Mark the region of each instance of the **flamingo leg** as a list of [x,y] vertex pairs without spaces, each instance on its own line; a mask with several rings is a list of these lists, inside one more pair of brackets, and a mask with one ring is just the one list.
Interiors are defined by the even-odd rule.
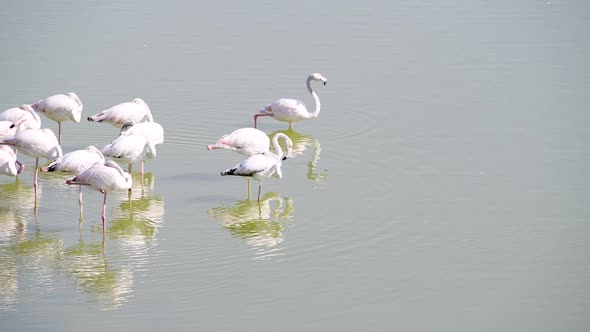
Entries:
[[61,122],[58,122],[58,142],[61,146]]
[[106,226],[106,209],[107,193],[108,192],[104,191],[103,205],[102,214],[103,234],[105,232]]
[[80,184],[79,189],[79,198],[80,216],[80,220],[84,219],[83,218],[83,198],[82,191],[82,187]]
[[252,199],[251,198],[251,179],[249,178],[247,178],[247,186],[248,192],[247,190],[248,194],[248,200]]
[[[128,172],[131,177],[132,175],[132,163],[129,163],[128,166]],[[130,188],[129,187],[128,192],[131,193],[132,189]]]
[[261,199],[261,190],[262,182],[259,182],[259,185],[258,198],[259,203]]
[[38,166],[39,158],[36,158],[35,170],[34,179],[34,187],[35,195],[37,195],[38,179]]

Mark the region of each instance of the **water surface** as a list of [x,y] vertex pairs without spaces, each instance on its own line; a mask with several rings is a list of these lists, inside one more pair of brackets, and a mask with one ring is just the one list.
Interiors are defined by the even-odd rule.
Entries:
[[[132,198],[123,192],[108,196],[106,233],[103,237],[100,215],[102,195],[85,190],[84,219],[79,218],[76,189],[65,186],[66,174],[41,174],[37,209],[33,194],[33,158],[21,157],[27,168],[19,178],[0,178],[0,322],[6,330],[102,331],[106,328],[154,330],[166,329],[328,331],[450,330],[455,331],[578,331],[589,325],[590,289],[588,177],[590,135],[587,91],[590,87],[589,5],[582,1],[455,1],[440,1],[298,2],[289,4],[265,1],[220,3],[137,1],[117,2],[23,1],[6,4],[0,14],[1,109],[34,102],[51,94],[75,91],[84,103],[83,117],[139,96],[145,100],[167,133],[156,159],[146,164],[144,186],[135,172]],[[271,135],[281,131],[294,139],[297,155],[283,164],[284,179],[264,182],[261,204],[248,199],[245,180],[218,175],[244,158],[228,151],[206,151],[206,145],[235,129],[253,125],[253,113],[275,99],[293,96],[314,107],[304,85],[307,74],[318,71],[328,78],[328,86],[315,86],[323,104],[320,116],[286,131],[287,125],[262,117],[259,128]],[[112,126],[85,122],[63,124],[63,151],[108,144],[119,132]],[[43,118],[43,126],[57,131],[57,124]]]

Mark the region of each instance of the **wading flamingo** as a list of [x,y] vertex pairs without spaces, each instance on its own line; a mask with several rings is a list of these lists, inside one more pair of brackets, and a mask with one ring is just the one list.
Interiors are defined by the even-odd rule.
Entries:
[[292,128],[293,122],[311,119],[315,118],[319,115],[321,106],[319,98],[311,86],[311,81],[322,81],[325,86],[327,83],[327,79],[318,73],[313,73],[308,76],[306,84],[308,90],[314,98],[315,104],[315,112],[309,112],[303,102],[293,99],[279,99],[268,105],[259,111],[259,114],[254,115],[254,127],[257,128],[257,118],[263,116],[272,116],[275,120],[289,123],[289,128]]
[[287,159],[278,143],[278,138],[276,134],[273,140],[273,145],[276,142],[275,148],[277,149],[277,154],[267,151],[261,154],[255,154],[249,157],[245,160],[232,168],[225,170],[220,173],[223,176],[229,175],[242,176],[255,179],[259,182],[258,201],[260,201],[261,195],[261,188],[263,180],[272,176],[279,178],[282,178],[282,170],[281,172],[282,160]]
[[81,119],[81,115],[83,107],[81,100],[75,93],[71,92],[64,94],[58,94],[50,96],[32,105],[32,108],[39,112],[43,113],[48,118],[58,123],[58,141],[61,145],[61,123],[70,120],[74,122],[79,123]]
[[73,178],[66,181],[66,184],[71,185],[83,185],[88,186],[104,194],[103,203],[102,215],[103,233],[106,231],[106,209],[107,193],[113,190],[131,189],[132,183],[131,175],[123,170],[117,163],[111,160],[104,162],[105,163],[100,162],[92,166]]
[[0,145],[0,174],[11,176],[16,176],[21,173],[24,169],[24,165],[22,163],[18,162],[16,158],[16,154],[13,149],[8,146],[4,145]]
[[[104,163],[105,159],[102,153],[94,146],[89,146],[85,149],[72,151],[55,160],[45,167],[40,168],[42,172],[67,172],[76,175],[81,173],[92,166],[97,163]],[[82,186],[79,186],[79,196],[80,218],[81,220],[83,217],[83,207]]]
[[[0,137],[0,144],[4,144],[14,146],[21,152],[36,159],[35,167],[34,184],[35,194],[37,193],[38,181],[38,169],[39,158],[44,158],[50,160],[54,160],[63,156],[62,150],[54,133],[49,128],[43,128],[39,129],[31,129],[20,131],[13,135]],[[20,125],[21,120],[14,121],[13,126],[17,127]]]
[[20,126],[20,130],[31,129],[39,129],[41,126],[41,119],[39,116],[31,106],[26,104],[21,105],[21,106],[8,109],[0,113],[0,121],[6,121],[13,122],[22,119],[23,121]]
[[[148,161],[156,157],[156,150],[155,145],[144,136],[131,134],[132,135],[121,135],[111,143],[103,147],[101,151],[105,157],[111,157],[128,164],[128,171],[131,175],[133,163],[142,162]],[[143,179],[143,166],[141,169],[141,175]]]
[[[222,136],[215,144],[206,146],[208,150],[223,149],[228,149],[247,156],[269,152],[270,142],[268,135],[258,129],[252,128],[240,128],[227,135]],[[280,147],[278,140],[279,138],[283,139],[287,149],[287,153],[284,159],[292,156],[293,141],[286,135],[281,133],[276,135],[273,139],[273,146],[275,151],[279,151]],[[248,197],[250,197],[251,187],[251,178],[248,176]]]
[[97,114],[87,117],[88,121],[95,122],[106,122],[111,124],[116,127],[121,127],[128,122],[138,123],[143,122],[153,122],[153,118],[150,110],[147,104],[140,98],[136,98],[132,101],[119,104]]

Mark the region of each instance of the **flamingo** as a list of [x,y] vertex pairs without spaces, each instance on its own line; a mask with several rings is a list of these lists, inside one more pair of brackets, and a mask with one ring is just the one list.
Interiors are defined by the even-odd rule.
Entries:
[[15,121],[22,119],[23,121],[20,127],[22,130],[29,129],[37,129],[41,127],[41,119],[39,116],[31,106],[27,104],[24,104],[20,106],[8,109],[0,113],[0,121],[7,121],[11,123],[11,124]]
[[[139,135],[132,134],[128,135],[121,135],[111,143],[103,147],[101,150],[104,156],[114,158],[128,164],[128,171],[131,175],[133,163],[139,161],[143,162],[148,161],[156,157],[156,151],[155,144],[149,140],[145,136]],[[143,179],[143,166],[140,173]]]
[[129,173],[125,172],[117,163],[111,160],[109,160],[103,163],[101,162],[95,164],[73,178],[66,181],[66,184],[71,185],[89,186],[94,189],[104,194],[103,203],[102,216],[103,232],[105,231],[106,221],[106,209],[107,193],[113,190],[130,189],[132,185],[132,179]]
[[[228,149],[244,155],[249,156],[256,154],[261,154],[269,151],[270,141],[269,137],[265,133],[258,129],[254,128],[240,128],[227,135],[222,136],[215,144],[206,146],[208,150],[223,149]],[[283,139],[287,148],[287,154],[285,155],[285,159],[291,157],[293,144],[292,140],[285,134],[281,133],[277,133],[273,139],[273,146],[276,151],[280,151],[280,146],[278,142],[279,137]]]
[[65,94],[58,94],[50,96],[32,105],[32,108],[39,112],[43,113],[48,118],[58,123],[58,141],[61,145],[61,123],[68,120],[79,123],[81,119],[81,114],[83,107],[81,100],[75,93],[70,92]]
[[282,170],[281,172],[282,161],[287,158],[278,144],[278,138],[276,134],[273,140],[273,145],[276,142],[275,148],[277,149],[277,154],[267,151],[261,154],[256,154],[252,155],[239,164],[229,169],[225,170],[220,173],[223,176],[229,175],[242,176],[255,179],[259,182],[258,201],[261,199],[261,188],[263,180],[272,176],[276,177],[280,179],[282,178]]
[[[53,160],[62,157],[62,150],[54,133],[49,128],[41,128],[39,129],[31,129],[20,131],[13,135],[0,137],[0,144],[4,144],[13,146],[23,153],[36,159],[35,167],[34,184],[35,193],[37,192],[38,182],[38,164],[41,157],[49,160]],[[23,120],[14,121],[13,126],[18,127]]]
[[120,135],[138,135],[146,137],[149,140],[155,145],[163,144],[164,140],[164,130],[162,126],[158,123],[154,122],[142,122],[138,123],[130,122],[125,122],[121,128]]
[[[81,173],[92,166],[97,163],[104,163],[105,159],[102,153],[94,146],[89,146],[85,149],[72,151],[55,160],[45,167],[40,168],[42,172],[54,172],[58,171],[63,172],[68,172],[77,175]],[[82,186],[79,186],[79,195],[80,217],[82,220],[83,214]]]
[[[164,140],[164,130],[162,126],[158,123],[154,122],[144,122],[138,123],[130,122],[126,122],[121,128],[120,135],[124,136],[127,135],[137,135],[145,137],[154,147],[157,145],[163,144]],[[142,160],[141,165],[141,170],[142,178],[143,180],[144,167],[144,163]]]
[[132,101],[119,104],[97,114],[87,117],[88,121],[95,122],[106,122],[111,124],[116,127],[121,127],[128,122],[138,123],[143,122],[153,122],[153,118],[150,110],[147,104],[140,98],[136,98]]
[[[258,129],[254,128],[240,128],[227,135],[222,136],[215,144],[206,146],[208,150],[223,149],[228,149],[247,156],[251,156],[257,154],[261,154],[269,151],[270,141],[269,137],[265,133]],[[273,138],[273,146],[276,152],[281,148],[278,142],[279,137],[283,139],[287,148],[287,155],[283,158],[291,157],[292,153],[293,142],[287,135],[280,133]],[[251,178],[248,178],[248,195],[250,195],[251,182]]]
[[9,176],[16,176],[21,173],[24,169],[24,165],[17,161],[16,154],[13,149],[8,146],[4,145],[0,145],[0,173]]
[[313,73],[308,76],[306,84],[307,89],[314,99],[316,107],[314,112],[309,112],[303,102],[293,99],[279,99],[268,105],[259,111],[259,114],[254,115],[254,127],[257,128],[257,118],[261,116],[272,116],[275,120],[289,123],[289,129],[291,129],[294,122],[316,118],[319,115],[321,106],[319,98],[311,86],[311,81],[322,81],[325,86],[327,83],[327,79],[318,73]]
[[[8,121],[0,120],[0,137],[5,136],[11,136],[15,134],[20,130],[22,130],[25,126],[26,121],[21,122],[19,126],[14,126],[14,121]],[[16,159],[17,152],[16,148],[11,148],[4,145],[0,145],[0,148],[5,149],[3,148],[9,149],[13,152],[14,156],[14,161],[19,168],[17,172],[14,176],[18,175],[24,170],[24,166],[21,162]],[[4,158],[9,158],[4,160],[11,160],[12,156],[4,155],[3,159]]]

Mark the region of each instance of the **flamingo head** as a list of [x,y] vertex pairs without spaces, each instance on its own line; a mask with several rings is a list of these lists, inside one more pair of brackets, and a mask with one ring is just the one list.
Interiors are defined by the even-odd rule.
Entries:
[[65,95],[69,97],[69,98],[73,100],[81,107],[83,106],[81,101],[79,97],[73,92],[70,92]]
[[314,73],[309,76],[309,79],[316,81],[322,81],[324,85],[327,85],[327,80],[324,76],[319,73]]

